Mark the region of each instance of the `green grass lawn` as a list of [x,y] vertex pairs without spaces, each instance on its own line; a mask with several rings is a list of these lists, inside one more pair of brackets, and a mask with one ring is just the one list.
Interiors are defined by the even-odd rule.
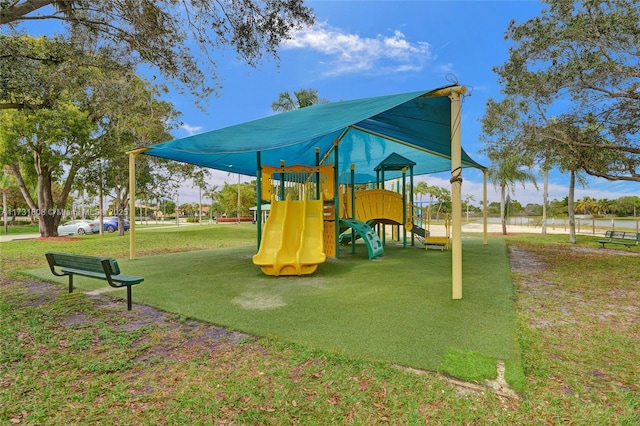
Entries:
[[[299,277],[276,277],[264,275],[250,260],[256,249],[251,246],[202,250],[147,256],[131,261],[123,259],[119,262],[124,273],[145,276],[145,282],[133,288],[133,300],[185,317],[201,320],[258,336],[272,337],[354,357],[378,360],[420,369],[443,372],[462,379],[479,381],[496,377],[496,360],[504,360],[508,366],[508,377],[522,378],[519,350],[515,341],[513,296],[505,244],[497,238],[485,246],[479,238],[465,238],[464,243],[464,300],[451,300],[451,252],[427,251],[414,247],[403,248],[393,243],[388,244],[382,257],[369,262],[364,246],[358,245],[355,256],[345,249],[340,259],[330,259],[313,274]],[[107,286],[103,281],[77,277],[74,281],[77,288],[88,291]],[[66,278],[55,278],[46,267],[27,271],[40,279],[66,283]],[[123,289],[108,294],[125,297]],[[461,353],[468,362],[459,362]]]
[[[17,226],[13,225],[8,225],[7,230],[9,235],[31,234],[35,234],[39,233],[39,226],[36,224],[22,224]],[[4,236],[4,226],[0,227],[0,231]]]
[[[637,366],[640,355],[640,323],[636,312],[640,298],[640,247],[599,249],[595,237],[579,236],[577,245],[568,244],[568,235],[523,235],[493,236],[485,247],[478,237],[464,236],[463,301],[450,300],[450,253],[389,246],[384,256],[369,262],[364,247],[321,265],[315,274],[305,277],[266,277],[250,261],[255,249],[255,226],[242,224],[183,227],[140,231],[137,260],[128,261],[129,240],[115,235],[75,237],[70,239],[13,241],[0,245],[0,423],[65,425],[74,424],[155,424],[522,424],[636,425],[640,423],[640,377]],[[133,288],[134,309],[128,312],[120,290],[104,294],[121,298],[89,297],[83,291],[67,294],[65,281],[46,284],[54,278],[45,267],[44,252],[48,250],[116,256],[126,273],[144,275],[145,282]],[[506,360],[507,378],[520,395],[508,396],[483,386],[482,378],[495,375],[495,361]],[[101,281],[77,280],[82,291],[103,288]],[[240,335],[212,324],[250,332]],[[458,383],[450,375],[478,383]],[[395,363],[425,370],[396,368]]]

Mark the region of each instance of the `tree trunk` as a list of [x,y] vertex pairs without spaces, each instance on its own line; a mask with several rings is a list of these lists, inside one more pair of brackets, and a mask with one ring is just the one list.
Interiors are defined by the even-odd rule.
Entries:
[[501,219],[502,231],[503,235],[507,235],[506,212],[506,185],[502,184],[501,186],[501,190],[500,211]]
[[33,215],[37,216],[39,225],[39,229],[41,237],[54,237],[58,236],[57,229],[63,214],[63,210],[67,200],[77,169],[77,165],[72,165],[69,170],[67,178],[57,202],[58,209],[53,201],[52,184],[52,173],[49,166],[40,162],[40,155],[36,152],[34,155],[34,164],[38,179],[36,191],[37,197],[37,205],[32,198],[25,184],[18,164],[14,164],[10,165],[11,171],[16,178],[19,188]]
[[4,233],[8,235],[8,218],[7,203],[6,192],[4,191],[2,192],[3,206],[3,217]]
[[38,184],[37,188],[38,206],[37,213],[39,220],[39,228],[41,237],[57,237],[57,227],[61,218],[61,212],[55,208],[53,201],[51,174],[47,166],[40,166],[38,172]]
[[118,219],[118,236],[125,236],[124,224],[125,208],[127,204],[128,190],[125,186],[121,186],[120,188],[116,189],[115,206],[116,212],[115,212]]
[[56,221],[52,214],[59,213],[53,207],[53,202],[51,194],[51,175],[47,167],[39,164],[39,155],[34,155],[36,169],[38,176],[37,191],[37,205],[34,201],[26,186],[18,164],[14,164],[10,165],[10,170],[15,177],[22,195],[30,209],[31,214],[38,217],[39,230],[41,237],[46,237],[57,236],[57,226],[59,222],[59,217]]
[[574,207],[575,178],[575,171],[571,169],[570,177],[570,181],[568,199],[568,211],[569,221],[570,239],[570,243],[576,244],[575,214]]
[[119,213],[117,217],[118,227],[118,236],[124,236],[125,234],[124,221],[124,211],[119,204],[116,204],[116,207]]
[[541,231],[544,236],[547,232],[547,216],[548,194],[548,180],[549,170],[545,167],[544,171],[543,192],[543,200],[542,223],[542,229]]

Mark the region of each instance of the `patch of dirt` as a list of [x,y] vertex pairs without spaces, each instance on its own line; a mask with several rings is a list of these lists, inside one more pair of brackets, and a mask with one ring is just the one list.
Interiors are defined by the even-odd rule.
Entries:
[[27,239],[25,240],[36,241],[47,241],[62,242],[60,241],[69,242],[76,242],[81,241],[77,238],[67,237],[36,237],[38,238]]
[[533,253],[523,249],[514,246],[510,246],[509,249],[510,264],[512,272],[525,274],[540,271],[544,266],[544,262],[537,256]]
[[25,286],[31,296],[30,300],[25,304],[30,307],[34,307],[42,305],[58,295],[61,291],[62,287],[50,283],[27,280],[19,279],[9,279],[0,281],[2,284],[11,285],[16,283],[20,283]]
[[616,255],[625,256],[636,256],[636,257],[640,256],[640,253],[631,251],[614,249],[606,248],[596,248],[575,246],[573,247],[569,247],[570,250],[578,252],[584,252],[600,254]]
[[[134,332],[147,327],[152,331],[143,334],[143,338],[134,345],[150,345],[136,360],[149,363],[158,358],[178,360],[190,359],[205,353],[210,353],[225,345],[234,345],[248,340],[253,337],[243,333],[232,331],[210,324],[190,319],[182,320],[176,315],[148,306],[134,303],[131,311],[127,311],[126,302],[98,293],[86,294],[95,308],[105,314],[105,320],[116,328],[129,332]],[[25,306],[36,307],[49,302],[68,290],[66,286],[23,278],[3,280],[0,285],[21,285],[29,295],[28,300],[22,302]],[[64,326],[91,326],[92,314],[80,312],[71,312],[68,316],[58,319]],[[153,337],[153,333],[160,333],[159,337]]]

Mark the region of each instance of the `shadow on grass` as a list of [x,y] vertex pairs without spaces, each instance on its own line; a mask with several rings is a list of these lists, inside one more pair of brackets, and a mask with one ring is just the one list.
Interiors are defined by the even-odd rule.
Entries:
[[[523,377],[519,351],[515,336],[515,313],[508,255],[504,241],[491,238],[489,245],[483,245],[481,238],[463,239],[463,300],[451,300],[451,253],[410,247],[405,249],[388,242],[383,256],[369,262],[364,245],[358,246],[355,255],[349,249],[341,250],[341,259],[328,259],[314,274],[300,277],[275,277],[263,275],[251,260],[255,247],[235,247],[150,256],[119,262],[123,273],[144,276],[146,281],[133,288],[133,303],[142,303],[188,318],[193,318],[254,335],[271,337],[360,358],[379,360],[410,367],[440,372],[473,381],[494,378],[496,361],[504,360],[509,367],[508,377]],[[105,287],[105,282],[77,277],[75,286],[87,292]],[[51,275],[48,269],[41,268],[27,272],[47,281],[67,282]],[[124,291],[118,290],[107,294],[125,298]],[[469,362],[458,362],[461,352]]]

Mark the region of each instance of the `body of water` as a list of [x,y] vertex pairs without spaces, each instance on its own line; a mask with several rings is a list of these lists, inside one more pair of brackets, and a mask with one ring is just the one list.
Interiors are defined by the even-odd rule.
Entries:
[[[604,228],[609,229],[628,230],[640,232],[640,217],[635,218],[615,219],[617,218],[607,219],[596,219],[594,220],[589,217],[580,216],[576,216],[576,231],[587,232],[595,227],[597,231]],[[512,217],[508,219],[508,225],[526,226],[537,227],[541,227],[541,219],[537,218],[523,217]],[[569,229],[569,222],[568,218],[550,218],[546,220],[548,229],[560,228]],[[501,221],[499,217],[487,217],[487,223],[500,223]],[[472,222],[481,222],[483,219],[473,218]]]

